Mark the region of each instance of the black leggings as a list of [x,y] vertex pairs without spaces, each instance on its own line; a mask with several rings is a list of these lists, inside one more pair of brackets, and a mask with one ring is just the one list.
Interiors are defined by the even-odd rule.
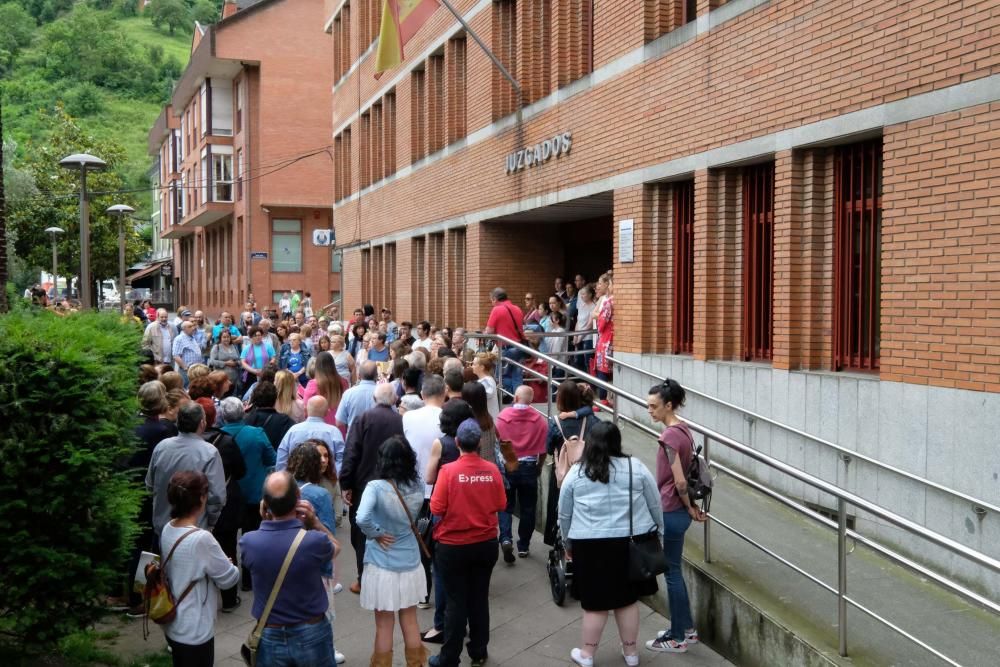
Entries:
[[189,645],[176,642],[168,637],[167,641],[171,649],[172,660],[174,667],[212,667],[214,664],[214,637],[200,645]]

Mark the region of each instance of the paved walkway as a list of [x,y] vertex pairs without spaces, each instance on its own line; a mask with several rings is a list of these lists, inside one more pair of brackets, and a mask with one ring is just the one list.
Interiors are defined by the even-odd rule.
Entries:
[[[561,609],[552,602],[545,565],[548,549],[536,532],[530,556],[511,566],[499,561],[494,571],[491,586],[491,634],[489,648],[490,664],[517,667],[542,667],[573,664],[569,658],[570,649],[580,644],[580,621],[582,612],[576,600],[569,600]],[[372,613],[360,608],[358,596],[351,594],[346,588],[354,579],[355,567],[345,519],[344,526],[337,532],[344,548],[336,563],[346,589],[337,595],[336,647],[347,656],[347,665],[368,665],[375,630]],[[249,611],[251,594],[244,594],[243,603],[233,614],[219,614],[216,626],[216,664],[222,667],[242,667],[239,648],[254,625]],[[122,657],[130,657],[166,648],[162,632],[154,626],[148,640],[143,642],[140,621],[129,621],[126,625],[112,624],[121,633],[111,648]],[[686,667],[718,667],[731,664],[707,647],[699,644],[691,647],[687,654],[657,654],[641,648],[641,663],[651,665],[682,665]],[[595,663],[599,665],[623,665],[614,619],[610,617]],[[640,643],[653,637],[664,625],[664,618],[642,605]],[[397,627],[394,665],[404,665],[402,639]],[[432,626],[432,610],[418,610],[421,629]],[[439,646],[427,645],[435,653]],[[463,656],[463,664],[468,664],[468,656]]]

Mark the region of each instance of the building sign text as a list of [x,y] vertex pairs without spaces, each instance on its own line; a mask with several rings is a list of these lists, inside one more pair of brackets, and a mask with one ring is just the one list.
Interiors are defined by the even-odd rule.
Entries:
[[521,149],[510,154],[506,158],[506,171],[507,175],[529,168],[542,165],[553,157],[557,158],[570,152],[572,144],[572,133],[567,131],[545,140],[534,146]]

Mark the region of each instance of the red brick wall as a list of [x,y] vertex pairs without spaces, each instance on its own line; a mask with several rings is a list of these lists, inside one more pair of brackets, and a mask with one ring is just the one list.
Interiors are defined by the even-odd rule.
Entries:
[[964,111],[886,128],[884,143],[882,353],[881,378],[986,391],[1000,391],[1000,274],[996,269],[996,254],[1000,244],[998,181],[1000,170],[1000,103],[969,108]]

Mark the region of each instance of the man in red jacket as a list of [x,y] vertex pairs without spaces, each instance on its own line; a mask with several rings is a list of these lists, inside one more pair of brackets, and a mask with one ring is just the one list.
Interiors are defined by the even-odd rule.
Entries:
[[441,517],[434,529],[435,551],[435,568],[441,571],[447,603],[445,615],[444,639],[440,654],[430,657],[430,667],[455,667],[459,665],[466,624],[469,628],[468,652],[473,667],[480,667],[486,663],[489,634],[489,593],[491,574],[497,560],[497,514],[507,506],[503,478],[495,463],[481,458],[477,453],[482,432],[475,419],[470,418],[460,423],[455,440],[461,453],[458,459],[442,467],[438,475],[430,503],[431,514]]
[[499,414],[495,423],[498,436],[501,441],[510,441],[519,461],[517,470],[508,474],[509,489],[506,509],[499,515],[500,540],[505,562],[511,564],[515,563],[512,540],[512,518],[516,502],[520,500],[520,509],[517,548],[518,556],[524,558],[528,556],[530,542],[535,526],[538,491],[538,479],[546,457],[546,443],[548,432],[548,422],[542,415],[531,407],[533,391],[529,386],[521,385],[515,391],[514,403]]

